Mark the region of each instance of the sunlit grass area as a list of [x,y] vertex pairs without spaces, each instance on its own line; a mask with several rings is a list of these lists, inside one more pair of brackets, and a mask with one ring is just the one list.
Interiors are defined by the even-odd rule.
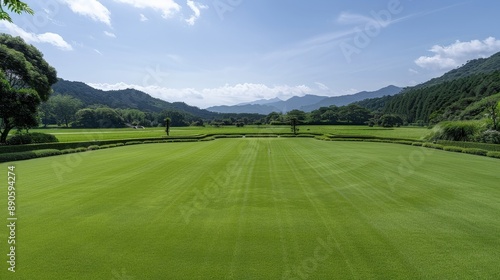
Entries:
[[[489,158],[420,148],[411,146],[379,143],[327,142],[311,139],[223,139],[209,142],[154,144],[132,146],[16,162],[18,218],[17,242],[17,272],[13,275],[5,269],[0,272],[0,279],[393,279],[494,279],[499,277],[500,188],[498,188],[500,161]],[[7,164],[0,164],[0,181],[6,182]],[[1,230],[0,239],[7,240],[7,230]],[[6,196],[2,196],[2,204],[7,205]]]

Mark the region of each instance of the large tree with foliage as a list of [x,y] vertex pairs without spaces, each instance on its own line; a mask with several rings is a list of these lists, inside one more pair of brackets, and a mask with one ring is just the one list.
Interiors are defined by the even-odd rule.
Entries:
[[33,46],[27,44],[19,37],[14,37],[4,34],[0,34],[0,143],[5,143],[9,132],[14,128],[26,128],[34,126],[37,124],[36,116],[37,112],[37,108],[42,101],[47,101],[52,90],[50,86],[57,81],[57,75],[56,70],[45,61],[41,52]]
[[69,127],[69,122],[74,119],[77,111],[82,107],[82,103],[80,100],[68,95],[56,95],[51,97],[48,101],[49,106],[59,125],[63,124],[67,127]]
[[165,130],[168,137],[170,134],[171,120],[170,118],[166,118],[165,121],[165,125],[166,129]]
[[8,20],[6,21],[12,22],[11,16],[7,13],[6,9],[18,14],[25,13],[32,14],[30,15],[34,14],[34,11],[25,3],[21,1],[17,0],[0,0],[0,20]]

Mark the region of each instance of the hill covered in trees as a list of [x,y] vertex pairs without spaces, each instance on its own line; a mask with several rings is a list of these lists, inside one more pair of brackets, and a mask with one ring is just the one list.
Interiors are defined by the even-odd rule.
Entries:
[[482,118],[487,106],[483,100],[500,92],[500,52],[488,58],[473,60],[462,66],[447,73],[440,77],[414,87],[405,88],[401,94],[365,100],[355,103],[380,114],[393,114],[398,115],[408,123],[416,123],[435,124],[441,121],[450,120],[465,120]]

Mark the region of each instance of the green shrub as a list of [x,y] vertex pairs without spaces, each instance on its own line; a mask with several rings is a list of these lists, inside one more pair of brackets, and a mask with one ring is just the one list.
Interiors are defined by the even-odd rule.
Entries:
[[435,127],[436,131],[430,136],[431,140],[438,140],[461,141],[474,141],[477,137],[483,128],[483,122],[479,121],[448,121],[440,123]]
[[429,148],[440,149],[442,150],[444,147],[443,145],[431,143],[423,143],[423,145],[421,146]]
[[495,158],[499,158],[500,160],[500,152],[491,152],[491,151],[487,153],[487,156],[490,157]]
[[413,145],[413,142],[409,141],[395,141],[392,143],[400,144],[409,145]]
[[100,148],[100,146],[96,145],[92,145],[88,147],[87,150],[91,151],[95,150],[99,150]]
[[58,139],[53,135],[49,134],[34,132],[36,133],[27,133],[17,134],[11,137],[7,140],[7,144],[10,145],[21,145],[28,144],[49,143],[57,143]]
[[37,157],[35,153],[31,152],[18,152],[16,153],[0,154],[0,162],[8,162],[22,160],[30,159],[35,158]]
[[118,146],[115,144],[109,144],[105,145],[99,146],[100,149],[104,149],[116,147]]
[[483,132],[482,132],[480,136],[477,139],[478,142],[493,144],[500,144],[500,132],[495,130],[488,130]]
[[488,152],[487,150],[478,149],[474,148],[467,148],[462,151],[465,153],[472,154],[476,155],[487,156]]
[[75,153],[78,151],[75,149],[66,149],[61,151],[63,155],[64,154],[68,154]]
[[86,152],[87,150],[88,149],[84,147],[80,147],[75,149],[77,153],[78,152]]
[[448,151],[454,152],[458,152],[462,153],[464,149],[464,148],[453,146],[445,146],[443,149],[443,150]]
[[117,142],[116,147],[120,147],[126,145],[123,143],[118,143]]
[[63,153],[59,150],[55,149],[46,149],[42,150],[37,150],[32,152],[38,157],[44,157],[57,155],[61,155]]
[[130,142],[126,142],[125,145],[134,145],[143,144],[143,141],[128,141]]
[[467,142],[447,141],[438,141],[438,145],[439,144],[446,146],[455,146],[465,148],[476,148],[491,151],[495,151],[500,152],[500,145],[498,144],[492,144],[473,142]]
[[418,142],[413,142],[412,144],[413,146],[417,146],[421,147],[423,144],[424,143]]

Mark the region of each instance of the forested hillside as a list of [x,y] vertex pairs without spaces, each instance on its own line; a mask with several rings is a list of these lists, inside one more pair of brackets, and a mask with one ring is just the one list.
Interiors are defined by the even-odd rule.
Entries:
[[[357,104],[371,110],[386,114],[395,114],[400,116],[408,123],[419,123],[434,124],[446,120],[462,120],[482,118],[482,114],[486,107],[480,102],[485,98],[494,95],[500,92],[500,52],[488,58],[472,60],[463,66],[449,72],[438,78],[433,79],[425,83],[404,89],[402,93],[398,95],[364,100],[356,103]],[[471,108],[476,108],[473,110],[468,110]]]

